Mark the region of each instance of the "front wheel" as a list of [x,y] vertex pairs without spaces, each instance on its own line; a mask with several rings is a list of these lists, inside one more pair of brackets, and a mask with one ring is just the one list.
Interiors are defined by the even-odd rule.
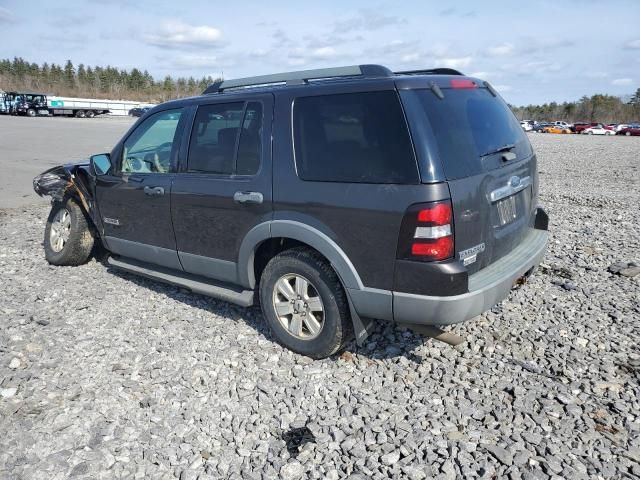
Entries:
[[51,265],[68,266],[76,266],[86,263],[90,256],[94,243],[94,239],[84,214],[78,204],[73,199],[69,198],[64,201],[54,203],[48,218],[45,229],[44,242],[45,258]]
[[80,110],[76,112],[75,116],[78,118],[85,118],[86,114],[85,115],[85,111]]
[[35,109],[29,108],[26,113],[28,117],[35,117],[36,115],[36,111],[34,110]]
[[341,349],[352,336],[352,326],[345,292],[335,272],[327,261],[317,253],[305,248],[295,248],[276,255],[267,265],[261,276],[259,293],[262,310],[273,334],[280,344],[293,351],[317,359],[328,357]]
[[625,133],[626,136],[631,136],[631,132],[628,131],[626,132]]

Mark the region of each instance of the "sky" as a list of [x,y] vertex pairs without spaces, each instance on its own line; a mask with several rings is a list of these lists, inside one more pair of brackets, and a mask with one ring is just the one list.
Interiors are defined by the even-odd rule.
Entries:
[[379,3],[374,0],[270,1],[162,0],[70,0],[64,1],[0,0],[0,58],[19,56],[31,62],[49,62],[107,66],[147,69],[154,77],[211,75],[232,78],[314,68],[379,62],[395,71],[448,66],[492,82],[507,101],[515,105],[576,100],[585,95],[600,93],[626,96],[640,87],[640,0],[529,0],[437,1],[425,0]]

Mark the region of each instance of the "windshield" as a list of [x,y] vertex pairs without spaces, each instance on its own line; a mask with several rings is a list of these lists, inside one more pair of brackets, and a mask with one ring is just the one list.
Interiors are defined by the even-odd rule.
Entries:
[[452,179],[467,177],[504,165],[503,161],[491,161],[493,157],[498,157],[505,151],[512,151],[519,160],[528,157],[533,153],[527,137],[519,123],[505,102],[499,97],[494,97],[487,88],[443,89],[444,99],[440,98],[429,89],[413,90],[425,113],[431,128],[432,143],[435,144],[447,178]]

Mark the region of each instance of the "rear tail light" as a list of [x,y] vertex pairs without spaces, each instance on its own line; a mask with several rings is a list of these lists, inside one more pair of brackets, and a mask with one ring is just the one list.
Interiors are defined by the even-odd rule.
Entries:
[[415,205],[409,208],[405,215],[401,229],[398,253],[398,258],[427,261],[439,261],[453,257],[454,252],[453,219],[451,202],[447,200],[427,204]]

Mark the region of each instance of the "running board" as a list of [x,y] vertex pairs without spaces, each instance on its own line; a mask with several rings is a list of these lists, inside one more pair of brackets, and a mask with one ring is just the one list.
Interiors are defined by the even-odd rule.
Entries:
[[126,258],[110,256],[107,261],[108,265],[155,280],[185,288],[195,293],[213,297],[225,301],[244,307],[252,306],[254,302],[254,290],[243,290],[239,287],[226,283],[219,282],[200,276],[193,275],[188,273],[172,270],[147,263]]

